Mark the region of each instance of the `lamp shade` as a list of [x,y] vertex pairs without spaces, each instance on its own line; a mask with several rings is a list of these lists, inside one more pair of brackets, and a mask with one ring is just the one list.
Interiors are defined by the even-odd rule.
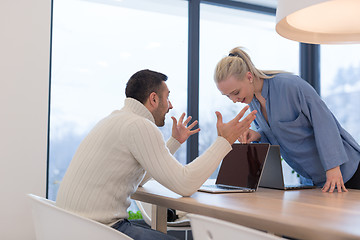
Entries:
[[276,14],[276,31],[282,36],[291,40],[307,43],[320,44],[333,44],[356,43],[360,43],[360,0],[278,0],[278,4]]

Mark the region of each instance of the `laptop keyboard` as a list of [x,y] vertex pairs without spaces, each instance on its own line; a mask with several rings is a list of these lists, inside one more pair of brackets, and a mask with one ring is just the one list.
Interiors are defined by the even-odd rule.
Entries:
[[204,187],[216,188],[220,189],[231,190],[237,189],[236,190],[240,189],[243,190],[249,190],[249,188],[239,187],[235,186],[231,186],[219,184],[215,184],[211,185],[204,185]]

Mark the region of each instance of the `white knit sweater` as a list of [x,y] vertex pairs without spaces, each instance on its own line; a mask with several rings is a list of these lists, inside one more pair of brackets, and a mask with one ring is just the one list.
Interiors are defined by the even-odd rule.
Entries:
[[143,104],[131,98],[126,98],[124,107],[120,110],[116,110],[107,117],[100,121],[82,142],[76,152],[61,183],[57,197],[56,204],[60,207],[105,224],[111,225],[117,221],[128,217],[127,209],[130,204],[130,196],[136,191],[146,172],[161,184],[173,191],[183,196],[191,196],[204,183],[217,167],[223,158],[231,150],[231,146],[223,137],[218,137],[211,147],[203,154],[190,163],[184,166],[177,161],[172,155],[180,147],[180,143],[171,137],[166,144],[161,133],[155,124],[153,116]]

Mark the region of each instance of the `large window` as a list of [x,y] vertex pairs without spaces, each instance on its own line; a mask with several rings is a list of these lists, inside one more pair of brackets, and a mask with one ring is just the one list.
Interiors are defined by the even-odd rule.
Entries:
[[[216,87],[213,76],[216,64],[227,55],[232,48],[240,46],[249,54],[256,67],[263,70],[284,70],[298,74],[299,68],[299,44],[281,37],[274,31],[275,27],[275,16],[214,6],[205,4],[201,4],[200,39],[200,82],[199,105],[199,120],[201,128],[199,139],[199,154],[203,153],[214,141],[217,136],[215,111],[219,111],[222,113],[224,122],[231,120],[245,105],[240,103],[235,104],[225,96],[222,96]],[[212,177],[216,177],[217,172],[215,172]]]
[[357,142],[360,142],[360,128],[359,124],[360,120],[359,104],[360,100],[360,45],[350,44],[352,45],[321,45],[321,94],[323,99],[343,127],[354,137]]
[[[149,69],[165,73],[169,78],[167,83],[171,92],[170,96],[174,109],[168,115],[166,120],[167,124],[161,129],[166,139],[170,136],[172,123],[170,117],[174,116],[179,117],[182,112],[186,112],[187,86],[187,2],[170,0],[156,1],[134,0],[128,1],[54,0],[53,15],[52,62],[51,91],[50,139],[49,178],[48,198],[55,200],[59,184],[79,144],[93,126],[102,118],[123,106],[125,85],[130,76],[137,71],[143,69]],[[176,154],[178,160],[186,163],[186,143]]]
[[[50,126],[48,197],[55,200],[59,185],[68,166],[79,144],[95,124],[114,110],[122,108],[125,96],[124,91],[126,82],[132,74],[141,69],[149,69],[165,73],[169,78],[167,83],[171,92],[170,97],[174,108],[167,116],[165,127],[161,127],[165,140],[170,136],[172,123],[170,116],[179,117],[183,112],[187,112],[188,36],[188,1],[178,0],[53,0],[53,23]],[[274,32],[275,16],[205,4],[201,4],[200,37],[200,65],[199,102],[190,104],[199,104],[199,122],[202,130],[199,135],[199,153],[201,154],[216,138],[215,116],[214,111],[219,109],[224,116],[224,121],[230,120],[244,105],[234,104],[219,93],[213,81],[213,74],[216,63],[227,54],[230,49],[237,46],[244,46],[257,67],[264,70],[277,69],[298,73],[299,65],[299,53],[298,44],[280,37]],[[176,152],[176,157],[181,163],[186,164],[186,143]]]

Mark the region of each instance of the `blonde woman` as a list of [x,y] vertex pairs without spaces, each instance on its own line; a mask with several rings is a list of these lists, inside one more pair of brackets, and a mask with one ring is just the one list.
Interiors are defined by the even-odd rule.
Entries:
[[248,143],[255,141],[265,142],[275,145],[280,145],[282,155],[285,161],[297,172],[304,177],[312,180],[315,185],[322,188],[323,192],[333,192],[336,188],[339,193],[349,188],[360,189],[360,171],[359,167],[360,153],[360,146],[348,132],[344,130],[331,112],[313,88],[305,81],[298,76],[282,71],[263,71],[256,68],[248,55],[243,49],[238,47],[231,50],[229,56],[225,57],[217,64],[214,77],[218,90],[235,103],[239,102],[249,104],[251,110],[258,110],[255,122],[256,131],[251,130],[239,137],[239,141]]

